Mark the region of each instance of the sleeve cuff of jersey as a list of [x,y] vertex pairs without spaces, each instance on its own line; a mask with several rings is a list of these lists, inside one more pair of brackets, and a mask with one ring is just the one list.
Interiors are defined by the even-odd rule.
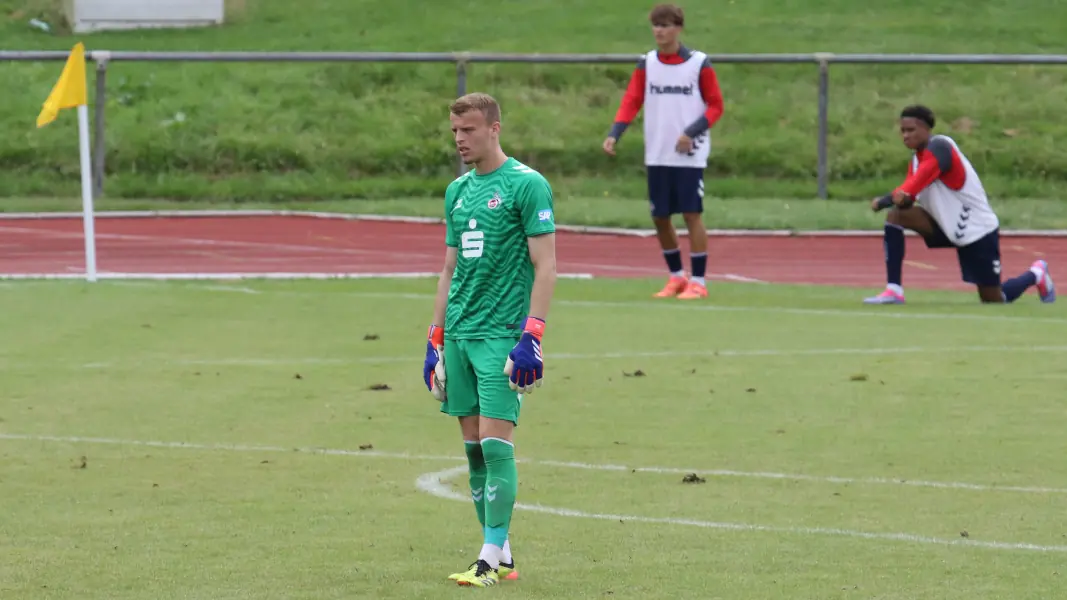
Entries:
[[446,246],[449,247],[454,248],[458,248],[459,244],[456,242],[446,241]]
[[709,122],[706,116],[701,116],[698,120],[693,123],[684,130],[685,135],[691,138],[694,138],[708,130],[709,126]]
[[525,232],[526,237],[534,237],[551,233],[555,233],[555,229],[554,225],[546,225],[533,228],[528,228]]
[[617,140],[621,138],[622,135],[628,127],[628,123],[619,122],[614,123],[609,132],[608,136],[613,138]]

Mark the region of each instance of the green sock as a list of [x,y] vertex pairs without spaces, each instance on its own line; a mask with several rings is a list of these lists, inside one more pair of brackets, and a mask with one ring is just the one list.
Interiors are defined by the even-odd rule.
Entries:
[[465,449],[469,465],[469,478],[471,494],[479,522],[484,531],[485,523],[485,511],[484,490],[487,472],[482,447],[478,441],[465,441]]
[[518,480],[513,444],[496,438],[486,438],[480,442],[485,461],[487,473],[485,487],[485,514],[484,543],[503,548],[507,538],[517,493]]

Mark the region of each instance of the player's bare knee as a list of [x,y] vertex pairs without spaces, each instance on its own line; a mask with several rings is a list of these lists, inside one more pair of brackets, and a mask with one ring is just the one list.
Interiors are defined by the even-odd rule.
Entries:
[[670,216],[653,216],[652,220],[654,224],[657,228],[663,227],[664,228],[671,228],[672,224]]
[[885,219],[886,224],[900,226],[902,225],[902,220],[901,213],[899,209],[895,207],[887,211]]
[[510,421],[483,416],[479,418],[479,431],[480,439],[493,438],[499,439],[511,442],[514,430],[514,424]]
[[465,441],[478,443],[481,439],[480,432],[480,420],[478,416],[466,416],[458,418],[461,429],[462,436]]
[[661,233],[667,233],[673,231],[673,225],[669,216],[659,217],[661,216],[653,216],[652,220],[656,230]]
[[978,286],[978,294],[981,302],[985,304],[1001,304],[1005,302],[1004,295],[1001,286]]

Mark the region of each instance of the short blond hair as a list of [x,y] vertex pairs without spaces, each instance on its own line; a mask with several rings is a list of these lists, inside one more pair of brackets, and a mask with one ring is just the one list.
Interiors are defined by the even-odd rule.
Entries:
[[459,98],[450,105],[450,113],[459,116],[471,111],[480,111],[485,117],[488,124],[501,121],[501,112],[499,104],[493,97],[484,93],[477,92],[467,94]]

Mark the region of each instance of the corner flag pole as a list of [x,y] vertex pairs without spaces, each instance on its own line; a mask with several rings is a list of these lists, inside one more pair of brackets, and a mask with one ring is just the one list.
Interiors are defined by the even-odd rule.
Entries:
[[62,109],[77,108],[82,194],[83,222],[85,242],[86,276],[88,281],[93,282],[97,279],[93,198],[92,193],[92,177],[90,155],[90,141],[85,56],[84,44],[80,42],[75,45],[57,82],[43,104],[43,108],[37,119],[37,127],[41,128],[55,120]]

